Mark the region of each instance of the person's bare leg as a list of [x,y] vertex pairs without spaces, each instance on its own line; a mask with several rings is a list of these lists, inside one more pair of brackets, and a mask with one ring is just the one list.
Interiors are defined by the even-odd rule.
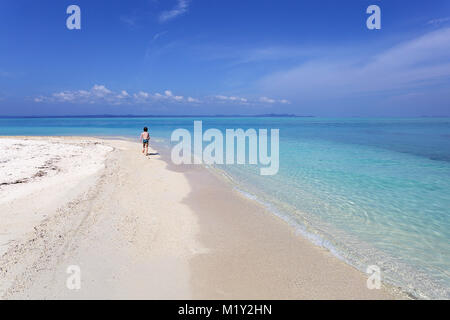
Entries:
[[148,152],[148,145],[146,145],[145,150],[145,155],[148,156],[149,155]]

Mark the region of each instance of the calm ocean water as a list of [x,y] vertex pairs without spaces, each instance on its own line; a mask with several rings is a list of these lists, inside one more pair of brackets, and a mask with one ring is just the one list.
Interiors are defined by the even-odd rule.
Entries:
[[276,176],[260,176],[257,166],[220,166],[236,183],[237,189],[265,204],[276,214],[284,218],[313,241],[328,248],[341,258],[363,271],[370,265],[380,266],[384,280],[420,297],[431,298],[450,298],[450,118],[382,119],[269,118],[38,118],[27,119],[0,119],[0,135],[88,135],[138,137],[143,126],[149,126],[151,135],[161,142],[168,142],[172,131],[177,128],[193,129],[193,120],[202,120],[204,129],[211,128],[276,128],[280,129],[280,170]]

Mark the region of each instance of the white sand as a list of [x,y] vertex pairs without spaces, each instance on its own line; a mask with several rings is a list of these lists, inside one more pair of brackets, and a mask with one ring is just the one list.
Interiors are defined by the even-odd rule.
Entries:
[[102,145],[99,141],[91,139],[85,139],[74,142],[66,138],[55,138],[43,140],[38,138],[32,139],[10,139],[2,138],[0,142],[0,203],[7,202],[27,195],[38,189],[52,185],[56,185],[65,182],[75,183],[79,180],[96,172],[103,168],[106,155],[113,148]]
[[[182,201],[190,192],[189,183],[183,174],[167,170],[165,162],[158,160],[158,156],[146,157],[140,154],[140,144],[123,141],[107,141],[102,142],[115,148],[114,152],[108,154],[105,169],[93,174],[95,165],[90,165],[89,158],[99,166],[105,159],[105,152],[101,153],[88,143],[80,151],[76,146],[81,142],[73,139],[68,144],[75,143],[70,152],[64,149],[70,159],[75,152],[85,160],[61,170],[61,179],[55,188],[46,183],[44,178],[33,179],[34,189],[33,197],[28,196],[4,203],[1,211],[3,232],[11,241],[5,245],[7,252],[0,260],[0,297],[11,299],[20,298],[55,298],[59,299],[98,298],[192,298],[189,282],[190,277],[188,262],[193,255],[205,250],[195,239],[198,228],[195,215]],[[67,274],[66,270],[69,265],[81,266],[82,274],[82,290],[72,291],[66,287]],[[78,183],[67,174],[62,176],[64,171],[74,172],[84,165],[91,176]],[[30,170],[20,176],[27,177],[32,176],[34,171]],[[103,145],[95,145],[104,151],[111,150]],[[33,216],[39,212],[46,212],[37,219]],[[76,194],[72,193],[75,186],[78,190]]]
[[[347,265],[329,253],[297,235],[285,222],[269,213],[258,204],[244,198],[200,167],[172,167],[157,155],[145,156],[140,154],[141,146],[133,142],[84,138],[18,138],[14,139],[0,139],[2,153],[1,178],[5,183],[0,190],[0,299],[30,298],[35,299],[190,299],[195,298],[234,299],[299,299],[388,299],[397,297],[386,290],[368,290],[366,285],[367,276]],[[81,268],[81,290],[69,290],[66,285],[68,267],[74,265]]]
[[[57,138],[45,139],[39,138],[27,139],[1,138],[0,144],[0,255],[6,251],[10,242],[21,237],[48,216],[54,214],[59,206],[74,199],[82,193],[89,183],[95,182],[88,180],[97,172],[103,169],[107,153],[113,151],[111,147],[105,146],[98,140],[88,138],[75,140],[68,138]],[[80,187],[84,183],[85,187]]]

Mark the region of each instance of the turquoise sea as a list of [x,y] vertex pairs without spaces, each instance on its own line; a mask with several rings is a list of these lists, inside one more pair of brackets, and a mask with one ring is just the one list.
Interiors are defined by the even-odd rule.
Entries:
[[276,128],[280,130],[280,170],[276,176],[261,176],[257,167],[250,165],[219,166],[234,182],[237,190],[264,204],[275,214],[280,216],[294,226],[301,233],[316,243],[326,247],[342,259],[365,272],[369,265],[379,265],[384,280],[420,298],[450,298],[450,118],[380,118],[376,119],[352,118],[345,119],[276,117],[125,118],[26,118],[0,119],[0,135],[79,135],[120,136],[137,139],[144,125],[149,127],[151,135],[160,143],[168,144],[172,131],[177,128],[193,129],[193,120],[202,120],[204,128],[232,129],[241,128]]

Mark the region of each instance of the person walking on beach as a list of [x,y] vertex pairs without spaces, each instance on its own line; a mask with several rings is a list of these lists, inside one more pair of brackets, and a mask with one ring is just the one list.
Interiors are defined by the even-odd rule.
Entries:
[[148,128],[146,127],[144,127],[143,131],[140,136],[140,140],[141,140],[143,144],[143,148],[142,153],[148,156],[148,149],[150,137],[148,132]]

